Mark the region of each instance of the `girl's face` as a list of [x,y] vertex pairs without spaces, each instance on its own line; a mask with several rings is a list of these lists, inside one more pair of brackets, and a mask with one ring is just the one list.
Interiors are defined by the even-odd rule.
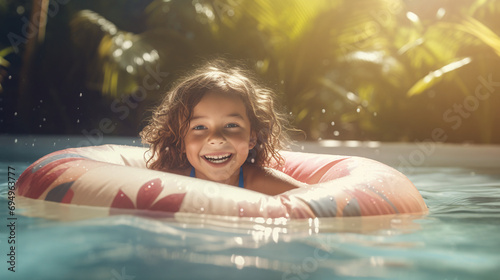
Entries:
[[208,92],[203,97],[198,104],[194,107],[188,130],[184,139],[185,151],[188,160],[195,169],[196,177],[199,178],[232,185],[237,185],[239,177],[239,168],[243,165],[247,158],[250,149],[254,147],[256,143],[255,133],[252,132],[250,122],[246,112],[246,108],[242,100],[235,96],[229,96],[220,94],[216,92]]

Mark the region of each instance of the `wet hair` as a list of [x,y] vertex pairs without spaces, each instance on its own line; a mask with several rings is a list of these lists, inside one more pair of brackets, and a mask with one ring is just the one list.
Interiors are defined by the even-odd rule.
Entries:
[[256,146],[249,152],[249,158],[252,157],[251,162],[260,166],[270,166],[284,162],[278,150],[286,149],[290,142],[288,134],[289,124],[287,117],[277,110],[273,91],[260,85],[250,73],[242,68],[230,65],[227,61],[218,59],[209,62],[179,80],[166,94],[160,105],[154,110],[148,125],[140,133],[143,143],[150,145],[149,156],[147,163],[148,168],[156,170],[172,170],[186,168],[190,166],[185,153],[184,140],[190,121],[193,109],[207,92],[214,92],[231,96],[238,96],[244,103],[251,125],[251,129],[257,136]]

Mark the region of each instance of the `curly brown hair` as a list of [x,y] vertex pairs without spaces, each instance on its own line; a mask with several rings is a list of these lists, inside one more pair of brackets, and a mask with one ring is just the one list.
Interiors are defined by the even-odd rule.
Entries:
[[181,169],[191,166],[184,152],[184,137],[187,132],[193,109],[207,92],[216,92],[240,97],[245,105],[252,129],[257,134],[257,143],[248,155],[253,157],[252,163],[261,166],[267,166],[284,162],[278,150],[284,150],[291,141],[288,135],[289,125],[287,115],[281,113],[277,110],[273,91],[260,85],[248,71],[236,66],[232,66],[225,60],[218,59],[207,63],[190,74],[180,79],[167,93],[160,105],[154,110],[149,123],[140,133],[143,143],[150,145],[149,153],[150,157],[147,161],[148,168],[162,171]]

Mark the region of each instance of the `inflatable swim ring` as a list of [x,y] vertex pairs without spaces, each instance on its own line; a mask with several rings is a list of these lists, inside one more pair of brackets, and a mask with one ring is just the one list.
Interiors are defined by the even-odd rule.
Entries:
[[130,209],[144,210],[149,213],[173,213],[182,212],[229,216],[300,219],[304,218],[362,216],[411,213],[420,214],[427,212],[427,207],[418,191],[406,177],[395,169],[373,160],[357,157],[326,155],[292,152],[283,152],[286,163],[280,170],[300,181],[307,183],[308,187],[296,189],[275,196],[271,196],[244,189],[174,174],[146,169],[145,156],[146,148],[115,145],[93,146],[95,147],[71,148],[54,152],[43,157],[36,161],[23,172],[16,184],[17,195],[30,198],[62,203],[106,207],[110,208],[110,214],[117,214]]

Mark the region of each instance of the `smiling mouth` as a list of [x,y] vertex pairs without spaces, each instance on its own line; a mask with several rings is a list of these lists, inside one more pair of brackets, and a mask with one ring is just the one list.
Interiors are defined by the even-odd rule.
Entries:
[[207,155],[203,156],[203,158],[212,163],[216,163],[218,164],[223,163],[230,159],[232,156],[232,154],[228,153],[230,154],[219,155],[213,156]]

